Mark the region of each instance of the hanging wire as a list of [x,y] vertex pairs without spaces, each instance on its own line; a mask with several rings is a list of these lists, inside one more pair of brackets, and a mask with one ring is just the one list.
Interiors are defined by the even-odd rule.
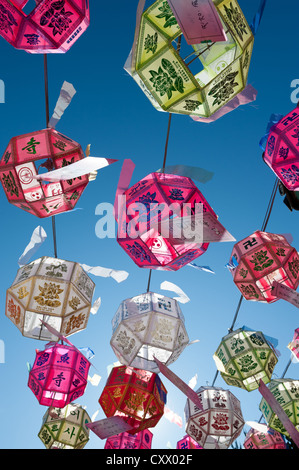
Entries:
[[[169,113],[168,124],[167,129],[165,146],[164,153],[163,163],[161,173],[164,173],[166,165],[166,161],[168,152],[168,148],[170,132],[172,119],[172,113]],[[147,292],[149,292],[150,288],[150,284],[151,280],[152,270],[150,269],[149,275],[147,288]],[[177,45],[177,49],[178,53],[180,52],[181,44],[181,35],[178,39]]]
[[[49,100],[48,79],[48,67],[47,54],[43,54],[44,62],[44,73],[45,93],[45,98],[46,118],[46,126],[48,129],[49,125],[50,118],[49,111]],[[57,248],[56,229],[56,225],[55,216],[52,216],[52,231],[53,235],[54,251],[54,255],[56,259],[57,257]]]
[[[267,227],[273,207],[279,183],[279,179],[276,179],[274,185],[270,198],[266,212],[262,226],[261,231],[265,231]],[[233,319],[232,324],[228,331],[230,334],[233,330],[238,316],[244,297],[241,295],[240,299],[238,303],[236,311]],[[219,374],[219,371],[217,370],[214,378],[212,384],[213,387],[215,383]]]

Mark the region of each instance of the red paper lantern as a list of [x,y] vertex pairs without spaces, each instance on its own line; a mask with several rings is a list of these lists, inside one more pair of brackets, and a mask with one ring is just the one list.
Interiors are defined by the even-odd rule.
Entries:
[[127,432],[122,433],[111,437],[107,439],[105,445],[104,449],[151,449],[151,445],[153,436],[153,434],[147,429],[133,435]]
[[120,416],[133,428],[127,432],[133,434],[155,426],[159,421],[163,415],[167,392],[158,375],[154,373],[147,371],[126,366],[113,367],[103,391],[99,399],[100,404],[107,417]]
[[15,137],[11,139],[0,162],[0,179],[8,200],[12,204],[40,218],[44,218],[68,211],[73,209],[78,201],[89,181],[89,174],[68,180],[48,183],[34,179],[40,170],[54,170],[67,166],[84,158],[84,154],[80,145],[71,139],[52,129],[48,128],[43,130]]
[[258,231],[256,231],[250,236],[237,243],[234,247],[230,261],[238,265],[231,270],[235,284],[241,292],[245,299],[270,303],[279,299],[272,292],[272,283],[276,281],[289,287],[296,290],[299,284],[299,257],[296,249],[291,246],[284,236]]
[[[206,252],[209,243],[197,243],[191,240],[186,243],[182,243],[171,235],[171,224],[170,228],[170,237],[164,236],[159,228],[160,220],[170,220],[173,211],[178,217],[185,218],[187,211],[193,216],[198,203],[204,212],[209,212],[216,218],[218,217],[190,178],[181,176],[156,172],[149,175],[124,192],[125,204],[119,216],[117,241],[139,267],[175,271],[189,263]],[[138,222],[135,216],[138,211]]]
[[296,108],[284,117],[275,125],[271,127],[267,141],[266,147],[263,156],[265,162],[273,171],[287,189],[293,191],[299,188],[299,108]]
[[188,435],[187,434],[184,438],[177,442],[177,444],[176,448],[179,449],[203,449],[195,440]]
[[35,361],[30,371],[29,375],[28,386],[32,391],[41,405],[52,407],[62,408],[83,395],[87,384],[88,374],[90,363],[74,346],[55,343],[49,343],[43,351],[37,351]]
[[256,429],[252,428],[249,431],[246,435],[244,443],[244,449],[286,449],[287,447],[286,443],[283,437],[279,432],[274,430],[270,428],[265,425],[262,426],[266,429],[264,431],[260,431]]
[[89,0],[38,0],[35,7],[29,15],[24,14],[23,9],[29,0],[0,0],[0,19],[1,23],[0,34],[3,38],[16,48],[32,53],[44,53],[66,52],[84,32],[90,24],[89,4]]

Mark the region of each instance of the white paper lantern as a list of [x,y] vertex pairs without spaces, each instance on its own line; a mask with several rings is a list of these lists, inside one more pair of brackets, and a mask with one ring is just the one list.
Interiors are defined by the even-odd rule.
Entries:
[[245,423],[243,417],[239,400],[229,391],[214,387],[200,387],[196,392],[202,404],[203,410],[200,410],[188,397],[185,409],[186,433],[191,437],[201,446],[205,449],[226,449],[230,447],[233,442],[240,434]]
[[110,343],[114,352],[121,363],[133,367],[154,372],[160,372],[154,360],[154,356],[161,362],[168,365],[175,361],[189,342],[189,338],[184,325],[184,318],[179,305],[177,301],[171,298],[151,292],[149,292],[123,301],[117,311],[112,321],[112,327],[113,331]]

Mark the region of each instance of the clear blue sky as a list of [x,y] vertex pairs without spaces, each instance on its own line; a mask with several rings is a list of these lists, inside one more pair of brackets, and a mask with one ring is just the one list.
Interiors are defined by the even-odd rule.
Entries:
[[[92,156],[115,158],[120,161],[99,172],[97,180],[89,185],[77,206],[81,211],[56,216],[58,257],[93,266],[98,265],[130,272],[128,279],[118,285],[113,279],[93,278],[96,283],[95,298],[102,296],[102,305],[96,316],[91,316],[86,330],[70,338],[77,347],[89,346],[95,353],[93,364],[102,378],[98,387],[88,386],[80,402],[91,415],[99,408],[98,400],[107,379],[107,366],[117,360],[109,344],[111,333],[111,320],[121,301],[146,291],[149,271],[139,269],[113,239],[98,239],[95,233],[96,207],[101,202],[113,202],[122,162],[126,158],[132,159],[136,165],[132,184],[162,166],[168,114],[157,112],[123,68],[133,41],[137,0],[116,3],[91,0],[91,25],[69,52],[48,56],[50,112],[54,109],[63,81],[71,82],[78,92],[56,129],[79,142],[84,150],[90,143]],[[286,114],[296,106],[291,101],[291,82],[299,77],[297,55],[299,6],[297,1],[290,0],[286,7],[278,0],[269,0],[255,42],[248,82],[259,91],[256,102],[236,110],[213,124],[195,123],[187,116],[173,115],[167,163],[199,166],[215,173],[213,179],[205,184],[197,184],[225,227],[239,240],[261,228],[275,179],[274,175],[263,162],[259,143],[272,113]],[[2,220],[0,282],[0,338],[5,344],[5,363],[0,365],[0,409],[1,429],[0,448],[5,449],[27,448],[34,449],[45,448],[37,436],[46,409],[39,404],[27,385],[28,373],[26,363],[33,363],[36,348],[43,348],[44,343],[25,338],[4,315],[6,289],[13,283],[18,267],[18,261],[36,226],[42,225],[49,237],[34,257],[53,255],[51,219],[39,219],[9,204],[1,187],[0,215]],[[167,280],[180,286],[192,300],[182,307],[190,340],[201,340],[187,349],[170,368],[187,383],[197,373],[198,385],[212,384],[216,371],[213,355],[231,324],[240,295],[226,266],[233,247],[232,243],[211,244],[206,253],[195,262],[200,265],[208,265],[215,271],[214,275],[186,267],[174,273],[154,271],[152,277],[151,289],[161,294],[160,283]],[[45,128],[43,57],[16,50],[0,38],[1,63],[0,77],[5,83],[5,103],[0,105],[0,152],[3,153],[10,137]],[[281,377],[291,354],[287,347],[298,325],[298,310],[282,300],[271,305],[243,301],[235,328],[245,325],[278,339],[281,355],[274,371],[274,377]],[[289,211],[278,194],[267,230],[273,233],[291,233],[294,245],[299,251],[298,213]],[[153,430],[153,448],[166,448],[168,441],[174,449],[177,441],[184,436],[185,430],[163,418]],[[258,409],[261,397],[258,391],[247,392],[237,388],[229,388],[240,401],[245,421],[259,420],[261,413]],[[185,396],[165,378],[161,377],[168,391],[168,407],[184,418]],[[260,0],[240,1],[240,5],[250,24]],[[105,444],[92,433],[87,449],[101,449]],[[292,364],[288,371],[287,378],[298,378],[298,364]],[[220,376],[214,385],[229,389]],[[105,418],[101,409],[97,419]],[[243,434],[238,442],[243,443]]]

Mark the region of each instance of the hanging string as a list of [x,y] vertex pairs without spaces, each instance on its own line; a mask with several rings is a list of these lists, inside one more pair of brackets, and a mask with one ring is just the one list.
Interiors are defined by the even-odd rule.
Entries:
[[[168,148],[170,132],[172,119],[172,113],[169,113],[168,124],[166,136],[166,140],[165,145],[163,163],[161,173],[165,173],[164,172],[166,165],[166,161],[168,152]],[[150,269],[148,281],[147,292],[149,292],[150,288],[150,284],[151,280],[152,270]],[[182,36],[179,36],[177,44],[177,49],[178,53],[180,52],[181,42],[181,40]]]
[[[266,212],[262,226],[261,231],[265,231],[267,227],[273,207],[279,183],[279,179],[276,179],[275,182],[270,198]],[[230,334],[233,330],[238,316],[244,297],[241,295],[232,323],[231,327],[227,330]],[[219,374],[219,372],[217,369],[214,379],[212,383],[213,387]]]
[[[49,125],[50,118],[49,109],[49,100],[48,79],[48,71],[47,54],[43,54],[44,60],[44,73],[45,93],[45,99],[46,119],[46,126],[48,129]],[[57,258],[57,250],[56,229],[56,225],[55,216],[52,216],[52,230],[53,234],[54,250],[54,257]]]
[[271,214],[273,207],[274,202],[279,184],[279,180],[277,179],[276,179],[271,196],[267,210],[264,221],[262,227],[261,231],[265,231]]

